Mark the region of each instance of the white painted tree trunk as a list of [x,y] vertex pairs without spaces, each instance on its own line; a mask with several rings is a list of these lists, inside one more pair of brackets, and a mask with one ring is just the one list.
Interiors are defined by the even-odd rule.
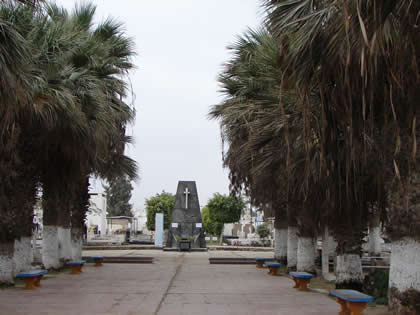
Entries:
[[83,238],[83,233],[82,229],[78,228],[72,228],[73,230],[71,234],[71,238],[72,256],[72,260],[81,260],[82,256]]
[[287,228],[285,229],[275,229],[274,231],[275,245],[274,253],[275,258],[282,261],[286,261],[287,257],[287,252],[288,234],[288,230]]
[[59,259],[59,250],[58,245],[59,247],[58,232],[58,227],[54,225],[50,226],[48,225],[44,225],[43,230],[42,254],[43,265],[47,269],[53,268],[58,270],[61,266]]
[[420,241],[407,237],[400,240],[391,242],[391,261],[389,279],[389,309],[396,314],[420,314],[419,308],[416,309],[420,300]]
[[381,228],[378,226],[374,226],[369,229],[369,238],[368,236],[369,244],[369,254],[372,256],[380,256],[381,254]]
[[0,284],[13,284],[14,282],[13,272],[14,266],[13,260],[14,250],[14,241],[12,242],[4,243],[0,243]]
[[290,270],[296,270],[297,262],[297,254],[298,242],[297,231],[297,227],[293,226],[289,226],[288,228],[287,249],[287,269]]
[[322,275],[324,279],[329,279],[329,244],[330,238],[329,234],[328,227],[324,227],[324,233],[322,243]]
[[329,235],[328,246],[328,251],[330,256],[336,256],[337,246],[337,242],[332,235]]
[[13,258],[14,264],[14,275],[22,271],[27,271],[31,269],[31,265],[33,260],[32,239],[31,237],[22,237],[20,240],[16,239],[14,245],[14,254]]
[[68,261],[72,259],[72,252],[71,233],[71,229],[69,228],[64,228],[59,226],[57,230],[59,243],[59,259],[63,261]]
[[315,273],[316,269],[315,264],[315,242],[314,238],[310,237],[298,237],[297,258],[297,271],[303,271],[311,273]]
[[359,289],[356,287],[360,286],[363,282],[364,277],[363,276],[362,268],[360,256],[356,254],[345,254],[337,256],[336,279],[336,284],[337,288],[342,288]]

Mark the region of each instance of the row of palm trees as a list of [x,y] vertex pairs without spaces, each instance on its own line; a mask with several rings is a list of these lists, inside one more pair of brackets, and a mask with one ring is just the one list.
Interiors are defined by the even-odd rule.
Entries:
[[80,258],[84,221],[89,202],[89,177],[93,175],[105,178],[125,174],[132,178],[136,177],[136,163],[124,155],[124,148],[132,139],[125,134],[126,126],[134,120],[134,107],[124,101],[130,89],[125,79],[129,71],[134,68],[131,60],[134,54],[133,41],[124,34],[123,25],[115,20],[109,19],[94,25],[95,6],[88,3],[78,6],[70,13],[65,9],[51,3],[38,1],[14,1],[2,0],[0,4],[0,264],[0,282],[12,283],[14,274],[27,268],[31,261],[31,243],[33,212],[38,196],[42,195],[43,220],[43,263],[46,268],[58,268],[64,260]]
[[279,258],[287,260],[288,268],[314,272],[315,237],[330,231],[337,242],[337,287],[361,289],[363,279],[360,257],[362,241],[370,223],[381,219],[392,242],[389,294],[390,308],[402,314],[415,312],[420,298],[420,265],[414,262],[420,249],[420,188],[417,141],[420,131],[417,115],[420,97],[420,5],[419,1],[277,0],[264,0],[263,5],[266,11],[266,21],[260,30],[247,30],[230,48],[232,55],[219,77],[222,92],[226,97],[222,103],[212,107],[209,116],[220,121],[223,139],[228,145],[223,164],[230,169],[231,188],[235,192],[245,191],[252,199],[253,203],[271,211],[274,216],[282,251]]

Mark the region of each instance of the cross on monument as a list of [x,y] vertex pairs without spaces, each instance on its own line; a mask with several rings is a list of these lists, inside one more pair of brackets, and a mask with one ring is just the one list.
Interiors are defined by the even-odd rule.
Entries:
[[186,207],[184,208],[188,209],[188,195],[190,194],[190,190],[189,192],[188,188],[187,186],[184,192],[184,195],[186,195]]

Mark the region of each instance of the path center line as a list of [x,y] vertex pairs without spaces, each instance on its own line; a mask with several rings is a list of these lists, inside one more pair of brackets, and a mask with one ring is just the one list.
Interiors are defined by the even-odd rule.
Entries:
[[162,305],[168,294],[168,293],[172,286],[174,281],[180,270],[184,262],[184,253],[182,253],[182,254],[179,258],[180,261],[177,266],[175,272],[170,281],[166,290],[161,299],[155,312],[154,313],[155,315],[159,313],[160,310]]

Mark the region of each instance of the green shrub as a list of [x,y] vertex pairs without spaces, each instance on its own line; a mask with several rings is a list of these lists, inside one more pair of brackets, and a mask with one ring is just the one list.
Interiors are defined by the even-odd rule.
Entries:
[[257,227],[257,231],[256,232],[261,239],[265,239],[266,238],[270,235],[270,231],[267,224],[262,224]]
[[369,273],[365,278],[363,288],[364,292],[374,297],[376,304],[388,304],[388,299],[387,295],[388,291],[389,271],[387,270],[377,270]]

